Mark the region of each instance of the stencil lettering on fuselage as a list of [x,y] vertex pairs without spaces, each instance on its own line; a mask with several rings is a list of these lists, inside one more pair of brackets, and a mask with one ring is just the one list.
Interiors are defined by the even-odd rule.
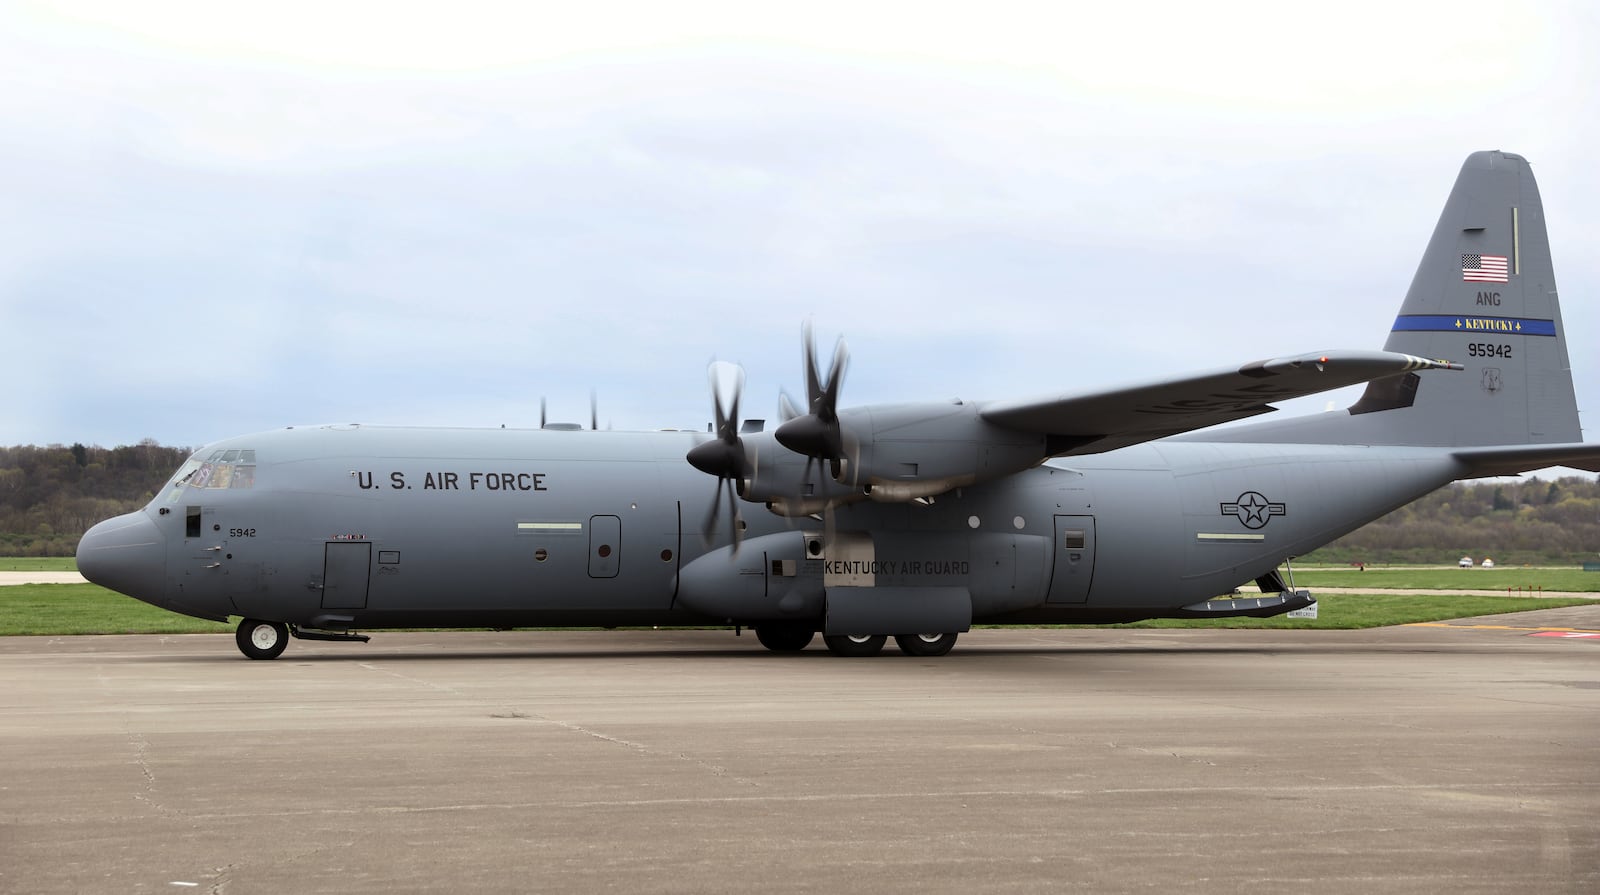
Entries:
[[548,492],[547,474],[542,472],[469,471],[460,473],[447,471],[427,471],[421,474],[404,471],[390,471],[384,478],[377,478],[372,471],[352,471],[359,490],[379,490],[386,484],[389,490],[398,491],[423,490],[437,490],[483,492]]

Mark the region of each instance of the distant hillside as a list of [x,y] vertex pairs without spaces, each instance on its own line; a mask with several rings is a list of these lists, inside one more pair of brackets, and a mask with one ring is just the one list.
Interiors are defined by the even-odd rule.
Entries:
[[107,448],[71,445],[0,447],[0,556],[72,555],[83,532],[96,522],[146,504],[193,450],[185,447],[165,447],[148,438],[136,445]]
[[[1301,559],[1316,562],[1450,562],[1463,555],[1493,557],[1500,563],[1593,561],[1600,558],[1600,481],[1577,476],[1551,481],[1458,483],[1445,487]],[[145,505],[193,450],[186,447],[164,447],[147,438],[136,445],[111,448],[54,445],[0,448],[0,556],[72,555],[82,533],[95,522]]]
[[1455,482],[1302,558],[1312,562],[1450,562],[1462,556],[1492,557],[1499,563],[1600,561],[1600,480],[1571,476],[1552,481],[1534,479],[1522,482]]

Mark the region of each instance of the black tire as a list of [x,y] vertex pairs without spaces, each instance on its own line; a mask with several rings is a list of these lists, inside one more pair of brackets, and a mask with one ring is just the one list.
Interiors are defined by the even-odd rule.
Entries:
[[241,652],[247,657],[254,660],[266,660],[275,659],[284,652],[289,636],[287,625],[280,622],[271,622],[255,619],[243,619],[236,630],[236,642]]
[[808,626],[778,623],[756,627],[756,636],[760,643],[769,650],[775,652],[797,652],[805,649],[813,639],[815,632]]
[[878,655],[883,649],[887,641],[887,635],[824,635],[823,640],[829,651],[838,656],[847,657],[869,657]]
[[939,634],[896,635],[895,640],[901,651],[906,655],[922,657],[936,657],[945,655],[951,651],[958,637],[957,633]]

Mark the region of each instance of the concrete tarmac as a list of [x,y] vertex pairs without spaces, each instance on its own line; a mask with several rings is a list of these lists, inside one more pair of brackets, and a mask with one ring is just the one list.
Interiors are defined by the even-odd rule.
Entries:
[[86,579],[79,573],[75,571],[0,571],[0,586],[31,584],[78,584],[87,583]]
[[727,631],[376,633],[370,645],[294,642],[277,662],[245,661],[227,635],[0,638],[0,892],[52,892],[771,891],[1592,892],[1600,890],[1600,640],[1547,636],[1539,624],[1600,630],[1600,607],[1577,607],[1550,623],[1522,613],[1494,627],[1418,626],[1352,632],[1092,629],[975,631],[946,658],[837,659],[820,648],[779,656]]

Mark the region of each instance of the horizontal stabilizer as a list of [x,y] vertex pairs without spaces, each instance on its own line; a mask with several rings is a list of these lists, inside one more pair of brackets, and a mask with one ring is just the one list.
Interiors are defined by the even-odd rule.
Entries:
[[1567,443],[1563,444],[1498,446],[1468,448],[1455,451],[1453,456],[1468,465],[1470,471],[1465,477],[1481,477],[1515,475],[1552,466],[1562,466],[1600,473],[1600,443]]
[[1045,434],[1056,440],[1051,453],[1058,456],[1101,452],[1273,411],[1269,404],[1378,379],[1419,371],[1440,369],[1461,370],[1461,365],[1394,352],[1365,350],[1323,352],[1253,362],[1233,369],[1085,393],[1056,395],[1034,400],[998,402],[984,405],[979,416],[994,425],[1013,430]]

